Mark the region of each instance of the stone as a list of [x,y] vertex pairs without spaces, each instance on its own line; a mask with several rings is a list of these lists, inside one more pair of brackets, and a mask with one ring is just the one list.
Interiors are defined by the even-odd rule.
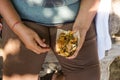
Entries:
[[111,5],[111,11],[109,19],[109,24],[110,34],[112,35],[117,33],[118,31],[119,33],[120,27],[120,0],[112,0],[112,5],[111,3],[112,7]]
[[[100,66],[101,68],[100,68],[101,69],[101,80],[109,80],[110,77],[111,77],[111,74],[116,73],[116,72],[118,73],[117,71],[120,70],[120,67],[117,66],[113,66],[111,67],[111,65],[116,64],[116,63],[114,63],[115,62],[114,60],[119,56],[120,56],[120,43],[115,43],[112,45],[112,49],[106,52],[107,55],[102,60],[100,60]],[[120,79],[111,79],[111,80],[120,80]],[[117,77],[118,75],[114,75],[114,78]],[[116,71],[115,69],[117,69]],[[112,71],[111,68],[112,68]],[[118,63],[117,64],[118,64]],[[113,70],[114,69],[114,70]],[[112,72],[112,73],[111,73]],[[113,77],[112,77],[113,78]]]
[[116,57],[109,67],[110,67],[109,72],[110,70],[110,75],[109,80],[120,80],[120,56]]

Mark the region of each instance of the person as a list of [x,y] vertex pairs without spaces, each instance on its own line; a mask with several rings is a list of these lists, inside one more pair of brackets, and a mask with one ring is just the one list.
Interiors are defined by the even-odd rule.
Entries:
[[[3,55],[3,80],[38,80],[38,75],[41,68],[47,52],[51,50],[53,50],[55,54],[61,65],[64,76],[65,76],[65,80],[100,80],[100,70],[98,57],[97,50],[96,34],[95,25],[94,19],[99,5],[100,0],[0,0],[0,13],[3,18],[2,21],[3,26],[2,35],[2,39],[3,41],[2,46],[4,54]],[[76,51],[71,57],[66,58],[61,56],[56,53],[55,46],[57,29],[70,30],[74,31],[75,32],[79,31],[80,35],[80,42]]]

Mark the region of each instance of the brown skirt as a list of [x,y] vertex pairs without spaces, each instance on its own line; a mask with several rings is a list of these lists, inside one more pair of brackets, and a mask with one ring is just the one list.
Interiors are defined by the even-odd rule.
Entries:
[[[97,49],[96,36],[95,27],[93,23],[92,22],[91,26],[88,31],[86,36],[85,41],[83,45],[81,50],[80,50],[78,55],[75,59],[69,60],[65,58],[58,55],[57,54],[55,51],[55,44],[57,29],[58,27],[54,26],[52,27],[44,26],[37,23],[28,21],[24,21],[25,25],[37,32],[40,37],[46,39],[46,43],[50,45],[59,61],[62,67],[63,73],[65,74],[66,78],[66,80],[100,80],[100,70],[98,58]],[[4,60],[3,69],[3,75],[10,77],[11,76],[14,74],[22,75],[27,74],[39,74],[39,72],[46,56],[46,52],[45,54],[36,54],[26,48],[19,38],[15,35],[4,21],[3,22],[3,31],[2,36],[3,42],[2,47],[4,51],[4,57],[3,55]],[[61,27],[58,28],[60,28],[66,30],[72,30],[73,23],[69,23],[65,24]]]

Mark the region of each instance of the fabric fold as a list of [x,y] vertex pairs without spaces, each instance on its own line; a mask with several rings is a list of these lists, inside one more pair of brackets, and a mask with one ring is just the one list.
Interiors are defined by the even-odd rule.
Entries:
[[100,60],[104,58],[105,55],[105,51],[111,49],[112,45],[111,38],[109,32],[109,16],[111,8],[111,0],[101,0],[100,3],[99,8],[97,12],[96,19],[96,26],[97,36],[98,50],[98,55]]

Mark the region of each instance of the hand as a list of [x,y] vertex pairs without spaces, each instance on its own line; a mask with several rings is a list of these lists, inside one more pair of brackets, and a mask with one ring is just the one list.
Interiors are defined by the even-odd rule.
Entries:
[[85,38],[88,28],[83,27],[79,25],[74,24],[73,27],[73,32],[75,32],[79,31],[80,35],[80,41],[77,48],[75,52],[72,56],[66,58],[69,59],[73,59],[77,57],[78,53],[80,50],[84,42]]
[[38,54],[48,52],[50,49],[47,44],[43,43],[45,42],[44,38],[43,40],[39,38],[39,37],[36,32],[35,32],[23,24],[21,23],[20,23],[16,25],[17,26],[13,28],[13,30],[18,36],[20,38],[27,48],[34,52]]

